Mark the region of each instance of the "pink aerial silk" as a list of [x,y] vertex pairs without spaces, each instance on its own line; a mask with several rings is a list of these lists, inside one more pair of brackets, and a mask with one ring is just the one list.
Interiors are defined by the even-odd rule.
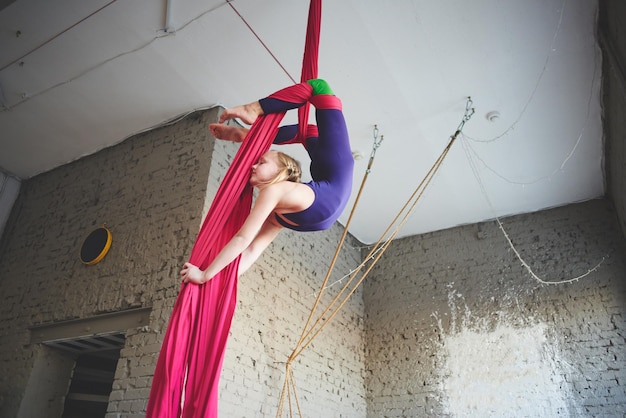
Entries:
[[[146,415],[150,418],[212,418],[217,416],[219,376],[221,371],[225,348],[235,309],[239,258],[233,261],[208,282],[202,285],[183,283],[173,309],[155,370]],[[248,184],[251,167],[270,147],[284,113],[259,117],[244,140],[217,192],[194,245],[190,258],[191,263],[205,269],[243,224],[250,211],[252,202],[252,187]],[[309,12],[301,81],[317,78],[317,70],[321,13],[321,0],[311,0]],[[309,106],[300,107],[299,118],[300,128],[306,130]]]

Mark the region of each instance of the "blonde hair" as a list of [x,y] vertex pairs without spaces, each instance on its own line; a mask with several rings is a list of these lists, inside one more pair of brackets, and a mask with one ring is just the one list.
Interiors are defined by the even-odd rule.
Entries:
[[300,163],[292,157],[282,152],[278,151],[274,151],[276,154],[278,163],[280,170],[276,177],[267,184],[274,184],[283,181],[300,182],[302,172]]

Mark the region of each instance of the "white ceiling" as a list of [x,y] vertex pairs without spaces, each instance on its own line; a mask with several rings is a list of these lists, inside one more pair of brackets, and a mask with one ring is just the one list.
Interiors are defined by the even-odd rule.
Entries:
[[[349,231],[365,244],[376,241],[438,157],[463,118],[467,96],[471,96],[475,112],[399,236],[411,235],[590,199],[604,195],[602,131],[600,98],[601,58],[595,35],[597,2],[588,0],[326,0],[323,5],[319,69],[320,77],[327,79],[342,99],[354,150],[365,156],[356,165],[354,198],[372,150],[374,124],[384,138]],[[0,13],[0,169],[25,179],[94,152],[194,109],[247,103],[292,83],[290,79],[237,14],[235,8],[294,80],[300,77],[308,4],[306,0],[236,0],[230,4],[222,0],[172,0],[168,1],[94,0],[11,0]],[[287,151],[306,162],[300,147]],[[500,116],[490,121],[485,115],[496,110]],[[340,220],[345,223],[350,206]]]

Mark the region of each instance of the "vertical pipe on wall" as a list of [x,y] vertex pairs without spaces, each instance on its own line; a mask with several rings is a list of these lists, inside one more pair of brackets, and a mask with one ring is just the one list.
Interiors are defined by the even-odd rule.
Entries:
[[173,0],[166,0],[165,19],[163,32],[166,33],[171,33],[175,31],[172,27],[172,16],[173,4]]

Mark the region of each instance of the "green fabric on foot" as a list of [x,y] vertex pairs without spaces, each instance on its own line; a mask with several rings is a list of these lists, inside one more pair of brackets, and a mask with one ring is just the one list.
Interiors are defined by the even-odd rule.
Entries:
[[313,80],[308,80],[307,83],[312,86],[313,90],[313,95],[327,94],[328,95],[334,95],[334,93],[329,85],[325,80],[321,79],[311,79]]

